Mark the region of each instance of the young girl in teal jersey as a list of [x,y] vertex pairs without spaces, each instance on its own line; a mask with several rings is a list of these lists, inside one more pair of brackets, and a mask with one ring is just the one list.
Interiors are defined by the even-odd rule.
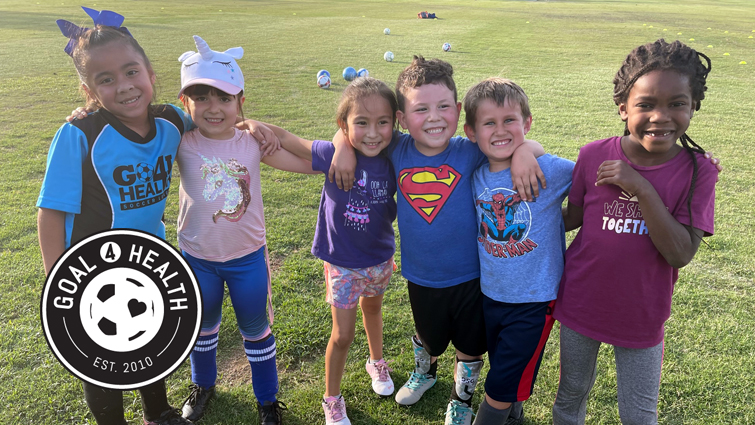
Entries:
[[[178,109],[169,105],[151,105],[154,92],[155,75],[149,60],[140,45],[122,25],[123,17],[113,12],[83,8],[94,20],[94,28],[80,28],[70,22],[58,20],[61,30],[70,40],[65,50],[72,58],[89,106],[100,109],[87,118],[64,124],[54,137],[49,151],[46,173],[38,200],[38,232],[45,272],[49,272],[66,248],[93,233],[113,228],[139,229],[164,238],[165,230],[162,219],[171,178],[171,167],[182,135],[190,126],[190,119]],[[102,388],[82,381],[86,402],[97,423],[102,425],[125,424],[122,391]],[[164,379],[139,389],[144,413],[144,422],[149,425],[190,424],[168,403]],[[127,173],[133,174],[140,165],[150,173],[151,192],[148,200],[137,186],[147,184],[137,179],[121,178]]]

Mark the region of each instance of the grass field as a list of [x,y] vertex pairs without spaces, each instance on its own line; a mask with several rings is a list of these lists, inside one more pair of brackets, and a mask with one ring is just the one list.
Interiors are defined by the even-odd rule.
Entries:
[[[516,81],[528,92],[535,121],[530,135],[548,151],[575,160],[580,146],[590,141],[618,134],[624,129],[611,99],[613,75],[632,47],[661,38],[682,40],[710,56],[713,62],[707,95],[688,130],[693,139],[722,158],[725,168],[717,187],[716,235],[707,240],[692,263],[680,272],[671,319],[667,323],[659,413],[661,424],[755,424],[755,321],[752,312],[755,301],[755,226],[752,154],[755,102],[755,3],[749,0],[436,1],[432,3],[388,1],[200,1],[106,0],[82,5],[123,13],[126,25],[145,48],[158,75],[158,102],[174,102],[179,86],[179,54],[195,49],[190,36],[200,34],[216,51],[242,45],[247,53],[239,62],[246,76],[246,115],[284,127],[304,137],[329,139],[336,130],[333,117],[339,95],[346,83],[338,76],[345,66],[366,67],[371,75],[392,84],[414,54],[442,58],[453,64],[461,97],[469,86],[487,76],[505,76]],[[89,25],[77,2],[3,0],[0,4],[0,134],[0,159],[6,170],[0,180],[0,416],[0,424],[94,424],[84,402],[79,381],[68,374],[49,351],[40,326],[39,305],[44,276],[36,235],[36,205],[50,140],[70,110],[81,104],[76,73],[63,48],[66,42],[54,22],[59,18]],[[309,254],[322,178],[288,174],[264,168],[263,185],[269,246],[274,266],[273,284],[281,386],[280,399],[287,403],[286,424],[322,424],[323,358],[330,331],[330,314],[325,301],[320,262]],[[450,352],[439,359],[439,382],[419,404],[406,409],[371,392],[363,364],[368,351],[364,333],[358,329],[342,386],[353,424],[440,424],[450,390],[453,361]],[[221,328],[219,395],[202,424],[255,423],[254,395],[229,301]],[[393,362],[395,383],[401,386],[413,366],[409,338],[413,328],[404,278],[397,273],[384,301],[385,353]],[[533,397],[526,404],[527,424],[548,424],[558,381],[558,326],[551,336]],[[612,350],[603,346],[599,358],[599,376],[588,405],[588,424],[619,424]],[[187,362],[168,381],[170,401],[179,407],[186,395],[190,374]],[[124,401],[130,423],[141,423],[141,408],[136,393],[126,392]],[[174,243],[178,185],[175,179],[167,215],[169,241]],[[328,69],[334,77],[330,90],[317,89],[314,78],[319,69]],[[417,11],[434,11],[440,20],[417,20]],[[392,64],[381,59],[388,49],[396,55]],[[440,49],[445,41],[454,47],[448,54]],[[473,405],[478,406],[482,392],[480,384]]]

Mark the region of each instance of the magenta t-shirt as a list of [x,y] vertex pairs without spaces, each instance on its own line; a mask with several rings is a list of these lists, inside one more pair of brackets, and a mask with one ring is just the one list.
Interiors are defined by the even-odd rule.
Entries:
[[[582,226],[566,253],[565,266],[553,316],[568,327],[592,339],[627,348],[649,348],[663,341],[664,324],[670,315],[673,288],[678,276],[678,270],[669,265],[651,241],[636,198],[614,185],[595,187],[598,167],[606,160],[622,160],[628,163],[652,184],[671,214],[682,224],[690,225],[687,198],[693,172],[692,159],[686,151],[682,151],[672,159],[660,165],[645,167],[632,164],[622,151],[619,136],[590,143],[581,148],[573,173],[573,184],[568,198],[569,202],[582,207],[584,212]],[[703,155],[697,154],[698,172],[691,208],[694,227],[704,231],[706,236],[713,235],[716,168]]]

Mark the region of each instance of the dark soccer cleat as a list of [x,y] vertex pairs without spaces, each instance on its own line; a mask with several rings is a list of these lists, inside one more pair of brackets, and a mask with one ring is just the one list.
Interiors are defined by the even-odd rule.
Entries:
[[192,425],[192,422],[185,418],[181,416],[181,412],[177,409],[172,409],[162,413],[158,419],[151,421],[144,420],[144,425]]
[[191,384],[190,387],[191,392],[184,403],[182,410],[182,416],[191,421],[197,421],[202,418],[208,405],[210,400],[215,395],[215,386],[205,389],[195,384]]
[[287,409],[286,404],[277,400],[274,402],[267,401],[262,404],[257,403],[260,425],[278,425],[282,424],[282,411]]

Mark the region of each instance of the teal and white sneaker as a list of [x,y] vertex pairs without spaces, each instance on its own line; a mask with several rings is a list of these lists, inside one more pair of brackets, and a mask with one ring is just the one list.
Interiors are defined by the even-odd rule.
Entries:
[[414,351],[415,363],[415,370],[411,374],[408,381],[397,392],[395,399],[398,404],[407,406],[412,405],[419,401],[424,393],[436,383],[437,379],[435,376],[428,374],[431,367],[431,357],[423,347],[412,336],[412,343]]
[[419,401],[424,393],[436,383],[437,379],[431,375],[427,374],[420,374],[416,372],[412,372],[408,381],[397,392],[395,399],[398,404],[407,406],[412,405]]
[[444,425],[471,425],[473,413],[471,408],[464,403],[458,400],[451,400],[448,405],[445,415],[445,420]]

